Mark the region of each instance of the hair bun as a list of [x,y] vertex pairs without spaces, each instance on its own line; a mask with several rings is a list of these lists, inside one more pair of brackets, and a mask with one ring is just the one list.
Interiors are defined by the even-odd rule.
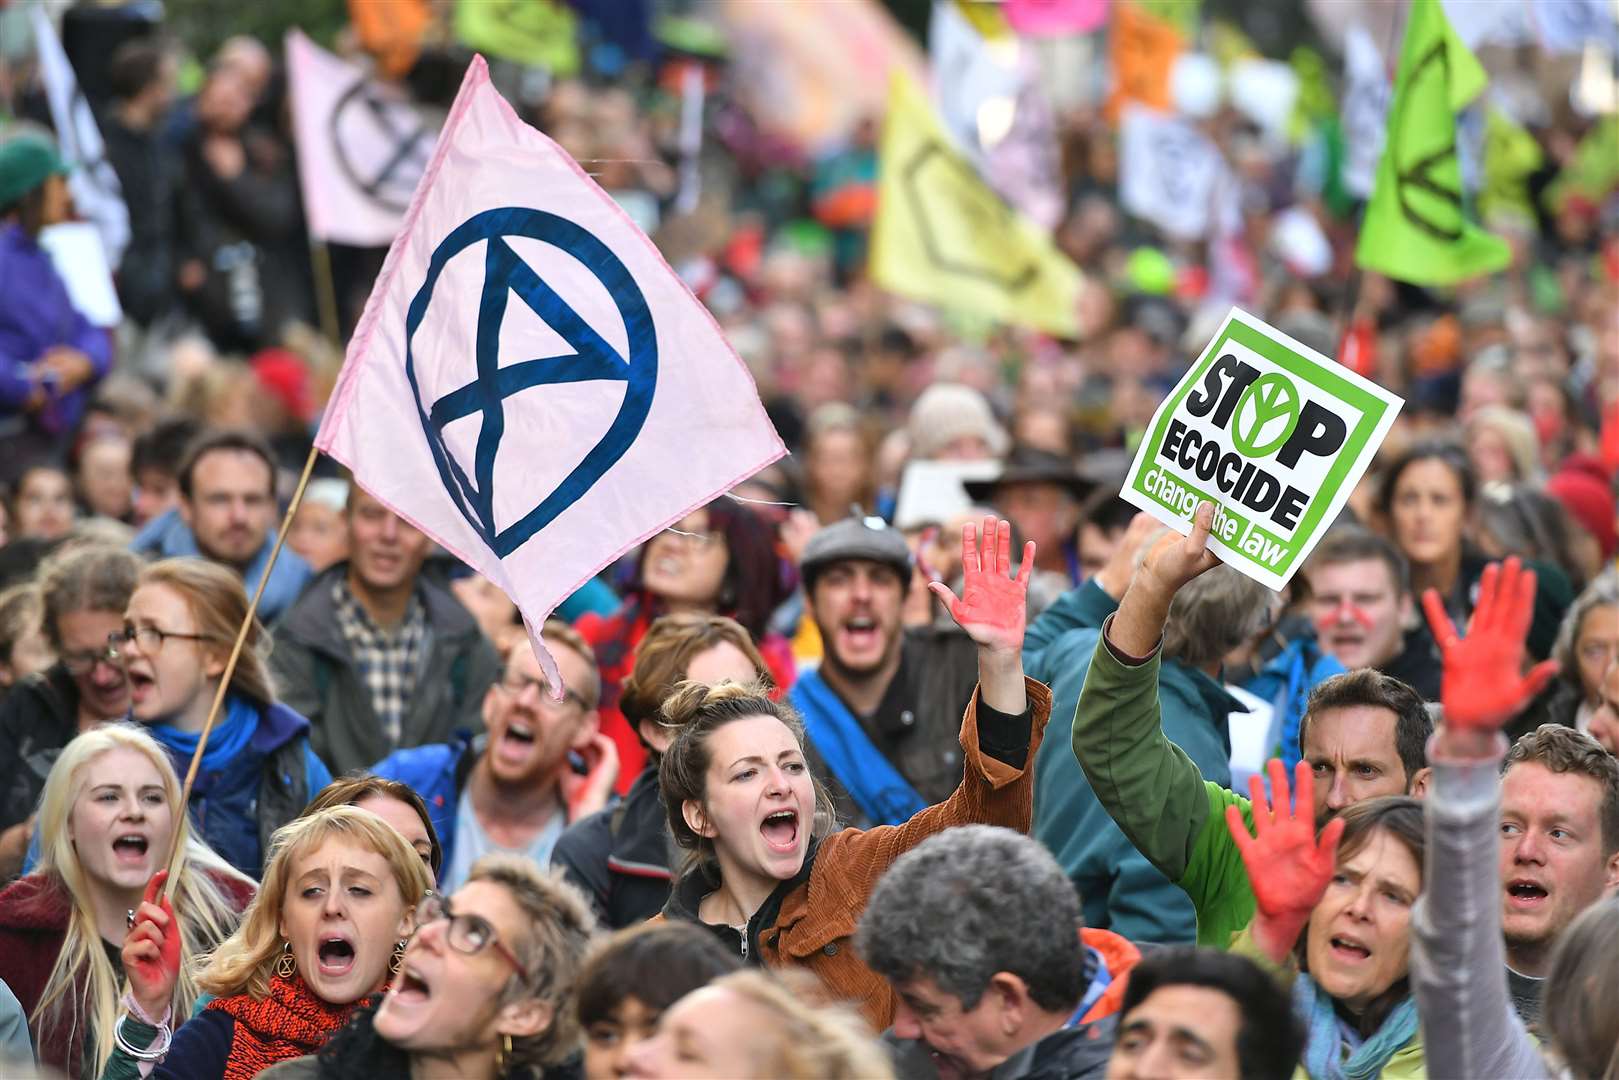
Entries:
[[660,722],[664,727],[678,729],[689,723],[708,707],[727,701],[762,696],[759,687],[754,684],[743,684],[728,680],[713,686],[689,679],[678,682],[662,704]]

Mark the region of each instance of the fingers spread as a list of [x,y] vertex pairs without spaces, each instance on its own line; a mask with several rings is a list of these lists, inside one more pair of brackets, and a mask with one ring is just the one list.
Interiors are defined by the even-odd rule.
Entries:
[[996,574],[1003,576],[1009,576],[1011,569],[1011,535],[1012,531],[1010,521],[1004,519],[998,522],[996,536]]
[[1017,578],[1018,581],[1026,586],[1031,578],[1037,552],[1037,547],[1035,541],[1031,540],[1025,543],[1022,560]]
[[1249,776],[1250,798],[1256,834],[1262,835],[1268,828],[1271,822],[1271,808],[1266,796],[1263,784],[1258,775]]
[[971,521],[963,524],[962,539],[962,560],[964,573],[973,573],[981,570],[978,548],[976,527]]
[[1450,652],[1458,643],[1457,632],[1445,609],[1442,599],[1436,589],[1428,588],[1422,596],[1422,607],[1435,640],[1443,653]]
[[1271,786],[1271,803],[1276,817],[1291,815],[1291,794],[1285,766],[1280,758],[1272,758],[1267,763],[1266,770]]
[[1305,817],[1314,825],[1314,784],[1313,771],[1308,761],[1300,760],[1295,767],[1294,798],[1294,809],[1293,813],[1295,817]]
[[[1227,805],[1225,812],[1225,816],[1228,829],[1240,852],[1246,861],[1249,852],[1255,844],[1255,839],[1250,833],[1247,825],[1243,818],[1239,808],[1234,805]],[[1258,819],[1256,814],[1256,825]]]

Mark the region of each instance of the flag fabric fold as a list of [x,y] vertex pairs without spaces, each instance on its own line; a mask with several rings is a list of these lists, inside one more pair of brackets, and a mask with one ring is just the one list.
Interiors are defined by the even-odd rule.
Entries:
[[543,667],[559,694],[562,679],[537,633],[554,607],[610,562],[784,454],[748,371],[711,318],[621,209],[553,142],[521,121],[490,83],[485,61],[475,56],[361,317],[315,445],[350,468],[357,483],[506,591],[522,612]]
[[1357,244],[1356,259],[1361,267],[1418,285],[1443,287],[1506,268],[1512,256],[1506,242],[1469,220],[1464,207],[1461,166],[1457,151],[1457,113],[1480,94],[1487,80],[1483,68],[1451,27],[1438,0],[1414,0],[1410,10],[1376,183]]

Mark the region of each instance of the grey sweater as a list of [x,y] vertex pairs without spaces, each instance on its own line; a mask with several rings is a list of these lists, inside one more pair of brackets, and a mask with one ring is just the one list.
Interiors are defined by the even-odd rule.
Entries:
[[1440,752],[1437,736],[1428,746],[1433,781],[1426,803],[1427,851],[1423,893],[1412,913],[1411,983],[1421,1018],[1428,1076],[1435,1077],[1481,1077],[1548,1078],[1553,1076],[1509,996],[1501,916],[1501,889],[1498,864],[1499,765],[1504,753],[1504,739],[1490,756],[1478,759],[1446,759]]

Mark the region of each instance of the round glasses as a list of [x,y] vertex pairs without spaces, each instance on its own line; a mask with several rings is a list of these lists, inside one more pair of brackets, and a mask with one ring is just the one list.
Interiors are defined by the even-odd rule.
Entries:
[[501,942],[496,931],[485,919],[476,915],[456,913],[451,909],[448,899],[433,893],[428,893],[417,906],[415,917],[416,929],[418,933],[429,924],[444,919],[449,923],[446,939],[451,947],[465,955],[475,955],[490,947],[507,962],[517,974],[526,980],[530,977],[528,970],[508,947]]
[[114,657],[129,643],[134,642],[144,653],[154,654],[160,651],[165,641],[171,639],[199,641],[210,641],[215,640],[212,636],[192,633],[169,632],[152,625],[133,626],[127,625],[122,629],[108,635],[108,653]]

